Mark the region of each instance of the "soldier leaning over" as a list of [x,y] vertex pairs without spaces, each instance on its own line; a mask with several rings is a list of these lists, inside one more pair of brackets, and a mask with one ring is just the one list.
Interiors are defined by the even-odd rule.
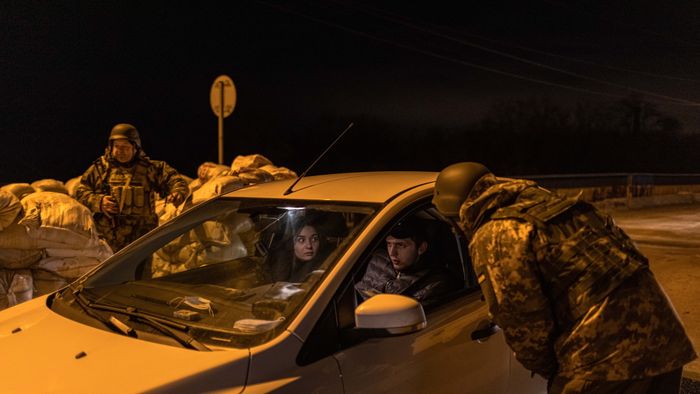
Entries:
[[189,190],[186,182],[177,171],[162,161],[150,160],[142,149],[139,133],[134,126],[127,124],[117,124],[110,133],[109,144],[104,154],[93,163],[82,176],[76,192],[76,198],[93,212],[98,230],[115,252],[119,250],[157,226],[158,218],[155,212],[155,193],[166,198],[166,202],[179,206],[188,195]]
[[533,181],[497,178],[479,163],[459,163],[447,167],[438,175],[433,203],[444,216],[454,219],[470,241],[469,248],[476,274],[494,320],[503,330],[507,341],[521,363],[528,369],[549,379],[549,393],[678,393],[683,365],[697,358],[692,345],[669,300],[649,269],[647,260],[623,231],[591,205],[575,198],[564,198],[539,187]]

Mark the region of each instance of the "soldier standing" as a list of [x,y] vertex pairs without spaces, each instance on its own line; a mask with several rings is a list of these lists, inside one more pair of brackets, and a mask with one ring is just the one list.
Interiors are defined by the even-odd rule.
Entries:
[[177,171],[164,162],[149,159],[142,149],[139,133],[135,127],[129,124],[117,124],[111,131],[105,154],[96,160],[82,176],[76,191],[76,198],[93,212],[98,231],[115,252],[156,227],[159,219],[155,213],[155,193],[165,198],[167,203],[172,203],[178,207],[188,195],[189,189],[186,182]]
[[648,262],[631,240],[608,216],[602,214],[591,205],[575,198],[565,198],[539,187],[531,181],[495,177],[484,165],[469,162],[450,165],[438,175],[433,202],[445,217],[455,220],[469,240],[469,250],[477,277],[495,323],[503,329],[506,340],[520,362],[528,369],[549,379],[549,393],[678,393],[683,366],[697,357],[690,341],[672,305],[649,269]]

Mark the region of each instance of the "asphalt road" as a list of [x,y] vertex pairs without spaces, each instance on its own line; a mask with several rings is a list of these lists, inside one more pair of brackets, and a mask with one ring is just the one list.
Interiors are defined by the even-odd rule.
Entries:
[[[700,352],[700,278],[700,203],[695,205],[669,206],[612,212],[613,217],[618,225],[626,231],[650,260],[651,269],[671,299],[696,349]],[[684,378],[691,379],[684,382],[684,393],[700,393],[700,360],[696,360],[684,367]]]

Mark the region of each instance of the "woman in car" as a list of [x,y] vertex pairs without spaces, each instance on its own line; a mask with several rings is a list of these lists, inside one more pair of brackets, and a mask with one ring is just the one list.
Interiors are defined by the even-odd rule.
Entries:
[[303,221],[294,228],[292,239],[290,243],[285,245],[281,254],[278,254],[279,257],[274,259],[272,263],[271,272],[273,281],[298,283],[303,281],[313,272],[317,270],[324,259],[325,253],[325,248],[323,242],[323,238],[319,233],[318,226],[310,221]]

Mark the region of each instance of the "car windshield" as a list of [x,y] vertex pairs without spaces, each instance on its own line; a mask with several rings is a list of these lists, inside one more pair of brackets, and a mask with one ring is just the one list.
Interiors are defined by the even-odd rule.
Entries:
[[376,209],[376,205],[314,202],[219,198],[202,204],[182,214],[118,253],[85,279],[73,286],[73,294],[77,288],[87,305],[98,310],[124,311],[127,316],[139,315],[157,319],[162,323],[177,323],[190,336],[209,347],[247,347],[263,343],[280,333],[295,314],[318,286],[321,280],[368,221]]

